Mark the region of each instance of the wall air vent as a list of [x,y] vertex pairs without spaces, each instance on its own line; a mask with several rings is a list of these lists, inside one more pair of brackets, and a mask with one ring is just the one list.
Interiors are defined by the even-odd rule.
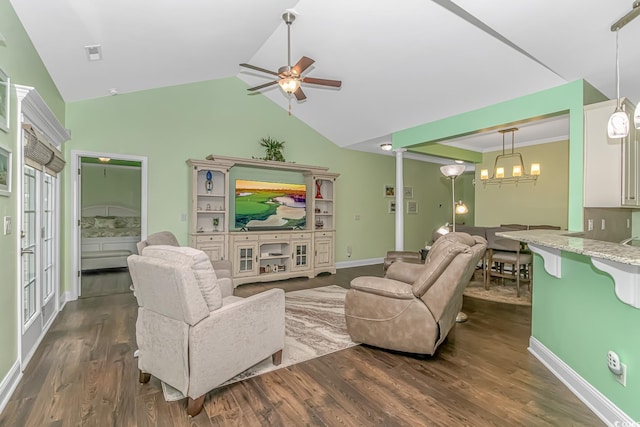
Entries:
[[101,45],[92,45],[88,46],[85,46],[85,50],[89,61],[95,61],[102,60],[102,49]]

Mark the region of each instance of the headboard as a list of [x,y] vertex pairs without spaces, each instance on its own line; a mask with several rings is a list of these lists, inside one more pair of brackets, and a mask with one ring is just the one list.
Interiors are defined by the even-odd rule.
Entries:
[[106,216],[115,216],[119,217],[136,216],[140,216],[140,212],[137,210],[122,206],[112,205],[95,205],[81,208],[81,217]]

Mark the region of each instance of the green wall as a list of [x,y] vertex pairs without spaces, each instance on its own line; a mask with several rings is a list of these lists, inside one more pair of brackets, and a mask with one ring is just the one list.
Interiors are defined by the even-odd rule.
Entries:
[[[185,161],[190,158],[203,159],[210,154],[248,158],[265,156],[259,140],[266,135],[285,142],[284,154],[287,161],[329,167],[330,171],[341,174],[337,181],[336,261],[347,261],[346,248],[352,246],[352,261],[383,257],[386,251],[394,248],[394,216],[388,213],[388,199],[383,196],[384,184],[395,184],[395,157],[348,150],[338,147],[295,117],[291,116],[262,95],[247,96],[245,83],[234,77],[76,102],[67,104],[67,127],[73,130],[73,139],[64,145],[66,159],[70,159],[71,150],[113,153],[148,157],[148,233],[167,229],[174,232],[182,244],[187,244],[187,222],[181,221],[181,214],[187,212],[189,201],[188,187],[189,171]],[[405,185],[413,187],[420,213],[406,216],[405,248],[416,250],[424,246],[435,226],[447,220],[449,216],[450,187],[439,171],[439,166],[414,160],[405,160]],[[72,198],[67,196],[63,206],[66,225],[71,224]],[[64,187],[67,194],[72,194],[70,175],[64,175]],[[70,243],[66,240],[64,249],[65,259],[70,257]],[[70,272],[68,266],[64,274],[65,283],[70,283]],[[71,234],[68,225],[63,233]]]
[[468,134],[482,130],[495,129],[524,120],[547,117],[568,113],[570,119],[569,142],[569,170],[568,227],[572,230],[582,230],[583,174],[583,105],[607,99],[585,81],[579,80],[567,84],[475,110],[394,133],[392,137],[394,148],[408,147]]
[[141,205],[141,167],[119,166],[113,166],[101,164],[82,164],[82,182],[81,193],[82,207],[98,205],[113,205],[126,207],[140,211]]
[[[17,324],[18,310],[16,306],[17,296],[17,263],[18,257],[17,248],[20,231],[15,228],[18,207],[15,192],[17,176],[15,154],[17,149],[16,108],[16,93],[12,88],[10,100],[10,115],[11,125],[9,133],[0,131],[0,143],[14,152],[12,183],[12,193],[10,197],[0,197],[0,220],[5,216],[11,216],[14,222],[14,232],[7,236],[0,233],[0,274],[2,285],[0,289],[0,380],[5,377],[17,358]],[[64,103],[8,0],[0,0],[0,31],[6,39],[5,45],[0,45],[0,66],[9,76],[12,84],[37,87],[39,93],[45,100],[61,122],[64,122]]]
[[[640,341],[637,334],[640,323],[640,310],[621,302],[615,295],[613,279],[609,275],[594,268],[588,257],[572,253],[562,252],[562,279],[552,277],[544,271],[542,258],[535,256],[534,265],[535,288],[533,293],[532,316],[532,335],[634,420],[640,420],[640,406],[637,401],[640,394]],[[618,384],[607,367],[607,353],[610,349],[617,352],[622,363],[627,364],[627,387]]]
[[[532,182],[496,184],[482,184],[480,177],[480,169],[487,168],[491,177],[495,159],[503,151],[484,153],[482,163],[476,165],[476,214],[475,221],[477,225],[486,226],[494,226],[502,224],[539,224],[556,225],[567,229],[568,207],[568,177],[569,147],[568,140],[518,148],[523,157],[525,167],[529,172],[531,163],[537,162],[541,164],[541,174],[536,182]],[[505,175],[510,177],[512,164],[506,161],[499,164],[505,167]],[[499,209],[494,208],[499,205]]]

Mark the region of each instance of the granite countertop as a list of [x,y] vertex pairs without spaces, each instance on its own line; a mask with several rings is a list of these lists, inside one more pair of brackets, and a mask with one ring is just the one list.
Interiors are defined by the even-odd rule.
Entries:
[[578,232],[574,233],[560,230],[541,230],[519,231],[505,231],[496,233],[497,236],[532,244],[558,249],[564,251],[571,252],[591,257],[614,261],[625,264],[640,266],[640,247],[638,247],[603,241],[594,240],[581,237],[582,233]]

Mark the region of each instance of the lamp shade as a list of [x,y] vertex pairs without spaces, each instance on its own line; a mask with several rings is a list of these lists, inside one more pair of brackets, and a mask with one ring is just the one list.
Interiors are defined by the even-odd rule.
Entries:
[[504,178],[504,167],[498,167],[497,169],[496,167],[495,176],[497,178]]
[[536,176],[540,175],[541,170],[540,168],[540,164],[538,163],[532,163],[531,166],[531,174],[532,176]]
[[460,201],[455,204],[455,213],[459,215],[465,214],[469,212],[469,210],[467,206],[461,201]]
[[489,169],[481,169],[480,174],[480,178],[481,180],[485,180],[489,179],[488,170]]
[[607,130],[609,138],[622,138],[626,137],[629,133],[629,118],[627,114],[618,107],[615,112],[610,116],[608,123]]
[[513,166],[512,175],[514,177],[518,177],[522,176],[522,166],[520,165],[515,165]]
[[456,177],[462,174],[463,173],[465,169],[465,165],[458,164],[454,164],[452,165],[448,165],[440,167],[441,173],[446,176],[451,178],[452,177]]

